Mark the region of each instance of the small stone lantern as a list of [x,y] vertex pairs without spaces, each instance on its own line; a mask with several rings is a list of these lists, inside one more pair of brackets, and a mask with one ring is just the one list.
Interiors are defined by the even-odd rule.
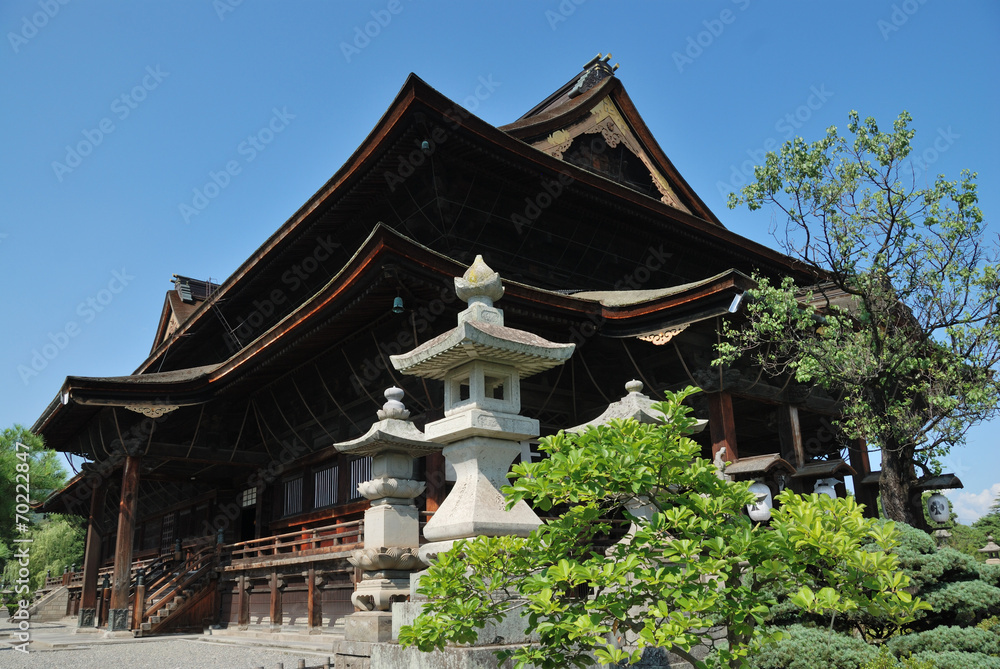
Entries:
[[386,402],[377,413],[378,418],[365,435],[353,440],[334,444],[338,451],[351,456],[372,456],[371,479],[360,483],[357,490],[372,503],[364,517],[364,549],[354,551],[348,561],[364,573],[352,596],[352,602],[360,611],[345,618],[345,636],[348,641],[376,642],[389,640],[391,633],[391,603],[404,600],[409,596],[410,573],[423,566],[417,556],[419,541],[419,514],[413,500],[425,490],[425,482],[417,480],[414,458],[440,451],[441,446],[426,439],[424,434],[409,421],[410,413],[401,401],[405,392],[395,386],[384,391]]
[[984,553],[987,557],[986,564],[993,565],[1000,565],[1000,546],[994,542],[994,539],[992,535],[987,535],[988,542],[985,547],[978,549],[978,552]]

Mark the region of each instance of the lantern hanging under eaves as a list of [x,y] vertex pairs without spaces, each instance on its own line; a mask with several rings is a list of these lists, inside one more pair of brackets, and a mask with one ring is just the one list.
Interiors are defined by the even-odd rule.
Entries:
[[935,522],[939,523],[943,523],[949,520],[950,516],[950,502],[945,496],[938,492],[930,496],[927,500],[927,509],[929,517]]
[[814,485],[814,493],[828,496],[833,499],[837,499],[837,494],[834,486],[839,482],[837,479],[818,479]]
[[757,496],[757,502],[754,504],[747,505],[747,510],[751,519],[758,522],[766,521],[770,519],[773,506],[772,494],[769,486],[759,481],[758,481],[749,486],[749,492]]

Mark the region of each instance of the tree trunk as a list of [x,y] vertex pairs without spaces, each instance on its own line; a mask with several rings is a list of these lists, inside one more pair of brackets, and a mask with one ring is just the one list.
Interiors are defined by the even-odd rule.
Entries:
[[922,508],[913,503],[911,488],[915,480],[912,449],[900,446],[892,440],[884,440],[882,451],[882,466],[879,484],[882,506],[887,517],[893,521],[902,522],[920,529],[926,529]]

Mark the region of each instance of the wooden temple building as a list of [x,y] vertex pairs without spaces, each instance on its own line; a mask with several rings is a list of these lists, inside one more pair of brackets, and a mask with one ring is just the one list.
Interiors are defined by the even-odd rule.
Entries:
[[[363,543],[366,500],[357,487],[370,476],[371,457],[342,454],[332,444],[358,438],[372,425],[389,386],[402,388],[416,427],[442,417],[442,382],[400,374],[390,359],[452,328],[462,307],[453,284],[479,253],[504,279],[506,324],[553,341],[577,344],[569,361],[520,382],[521,413],[540,422],[542,435],[591,420],[624,394],[627,381],[639,379],[650,397],[689,385],[701,386],[694,409],[710,426],[697,436],[706,457],[732,462],[729,474],[811,493],[817,480],[853,478],[854,493],[873,511],[878,476],[872,477],[865,448],[843,442],[829,424],[838,403],[818,389],[774,380],[754,369],[711,367],[722,320],[737,317],[753,271],[810,285],[816,280],[792,259],[729,231],[689,186],[653,137],[606,58],[597,58],[559,89],[511,124],[494,128],[411,74],[371,133],[345,164],[221,285],[175,275],[148,357],[129,377],[69,377],[32,428],[51,448],[89,460],[79,475],[44,503],[44,510],[87,517],[86,559],[81,573],[73,575],[70,609],[84,626],[137,635],[216,626],[298,633],[330,632],[355,608],[350,599],[358,573],[347,559]],[[434,452],[417,460],[426,489],[415,501],[424,521],[435,513],[450,487],[443,457]]]

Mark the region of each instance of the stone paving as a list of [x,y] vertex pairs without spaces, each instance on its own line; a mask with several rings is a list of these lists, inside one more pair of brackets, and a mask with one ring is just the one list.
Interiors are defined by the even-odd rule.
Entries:
[[107,669],[112,666],[127,669],[254,669],[258,667],[296,669],[302,660],[309,669],[323,667],[327,661],[332,661],[332,653],[321,653],[310,649],[269,646],[250,639],[222,639],[200,634],[163,636],[143,639],[105,639],[101,633],[76,633],[76,622],[70,618],[59,622],[31,623],[28,653],[17,651],[12,644],[20,643],[14,635],[19,631],[15,622],[6,620],[6,611],[0,611],[0,669]]

